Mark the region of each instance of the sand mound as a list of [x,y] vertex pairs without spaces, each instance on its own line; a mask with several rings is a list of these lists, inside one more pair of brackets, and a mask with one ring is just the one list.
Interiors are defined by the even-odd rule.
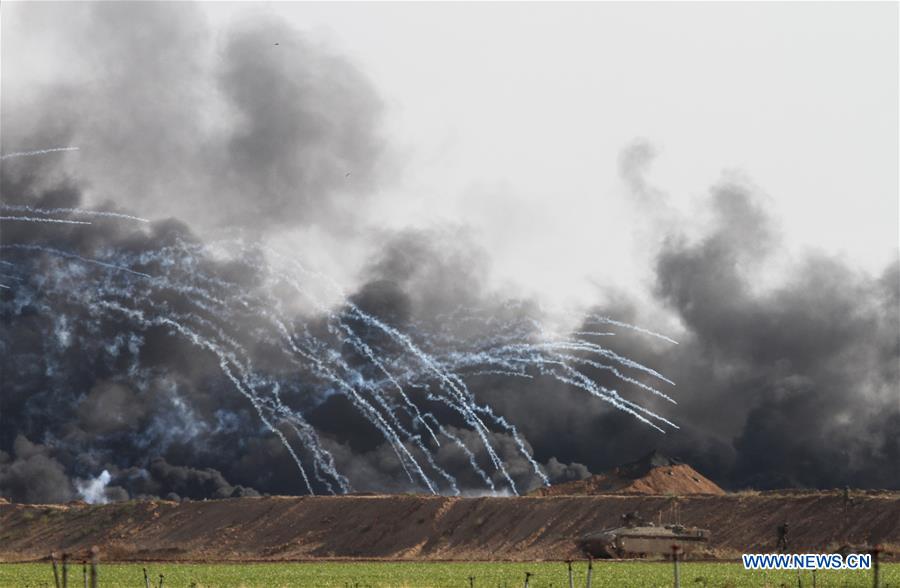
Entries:
[[536,490],[532,495],[545,496],[616,494],[659,495],[683,495],[702,494],[721,495],[725,493],[721,488],[688,465],[654,451],[638,460],[622,465],[608,472],[595,475],[585,479],[556,485]]

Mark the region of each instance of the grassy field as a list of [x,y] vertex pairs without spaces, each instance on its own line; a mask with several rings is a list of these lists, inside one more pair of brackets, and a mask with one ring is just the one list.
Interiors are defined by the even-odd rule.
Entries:
[[[332,563],[241,564],[145,564],[156,587],[162,573],[165,587],[260,587],[363,588],[374,587],[443,588],[468,588],[472,577],[475,588],[523,587],[526,572],[531,572],[530,588],[568,588],[566,565],[562,563]],[[757,572],[744,571],[740,564],[686,562],[681,565],[681,588],[720,587],[813,587],[813,574],[809,572]],[[601,562],[594,565],[592,587],[619,588],[671,587],[673,583],[672,564],[659,562]],[[55,586],[50,564],[0,564],[0,587],[40,587]],[[100,587],[143,587],[143,564],[102,564],[100,568]],[[817,587],[872,587],[871,571],[819,571],[814,581]],[[900,564],[882,564],[882,588],[900,588]],[[575,563],[575,586],[585,587],[586,563]],[[82,570],[80,565],[70,568],[70,587],[82,587]]]

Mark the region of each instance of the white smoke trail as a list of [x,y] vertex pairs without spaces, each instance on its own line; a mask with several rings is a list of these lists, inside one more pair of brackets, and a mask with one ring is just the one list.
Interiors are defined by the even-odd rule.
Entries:
[[5,160],[11,158],[31,156],[41,155],[59,152],[78,151],[79,147],[60,147],[56,148],[51,148],[28,151],[16,152],[7,154],[0,156],[0,160]]
[[[292,426],[299,424],[300,429],[294,428],[295,432],[315,454],[318,468],[320,466],[337,480],[343,491],[350,491],[345,481],[335,470],[330,456],[319,447],[315,438],[308,435],[312,428],[304,421],[300,423],[295,422],[299,414],[282,405],[276,393],[272,409],[288,419]],[[166,279],[158,279],[154,281],[153,287],[162,286],[186,295],[187,300],[220,319],[227,318],[228,303],[195,286],[175,284]],[[267,309],[273,301],[260,301],[256,306],[255,314],[271,322],[280,330],[287,341],[293,346],[293,337],[289,332],[282,319],[276,317]],[[206,320],[195,316],[185,317],[206,326],[218,334],[220,338],[242,353],[246,353],[236,342],[224,335],[218,327],[213,326]],[[397,449],[399,441],[391,430],[385,433],[389,441]],[[202,298],[222,307],[217,309],[212,309],[197,301],[197,298]],[[399,425],[391,407],[384,405],[385,412]],[[365,387],[372,388],[373,395],[380,401],[384,399],[377,390],[364,382]],[[384,423],[377,420],[372,423],[380,430],[385,432]],[[244,368],[238,367],[244,380],[251,378]],[[363,407],[363,413],[370,417],[374,413],[370,407]],[[341,361],[338,366],[346,371],[354,371]],[[398,454],[404,465],[411,456]],[[334,362],[333,354],[324,353],[323,356]],[[364,380],[358,373],[355,378],[360,381]],[[327,376],[343,381],[334,374]],[[327,459],[319,461],[323,454],[327,455]],[[170,313],[169,317],[178,318]],[[289,357],[293,352],[287,351]],[[407,437],[413,437],[406,432]],[[311,356],[303,355],[307,359]],[[421,471],[416,464],[417,471]]]
[[488,430],[485,424],[475,413],[473,400],[470,393],[466,399],[467,391],[464,384],[460,388],[459,381],[452,374],[448,374],[436,361],[423,351],[405,334],[364,312],[354,304],[348,302],[348,306],[355,315],[368,324],[374,326],[392,337],[422,362],[438,379],[442,387],[453,393],[462,410],[460,414],[474,429],[481,439],[486,451],[494,466],[504,477],[515,493],[515,484],[502,461],[497,454],[487,435]]
[[612,360],[623,365],[646,373],[674,386],[674,382],[655,370],[600,346],[592,343],[581,341],[557,341],[538,344],[536,346],[556,350],[585,351],[594,353]]
[[[267,321],[272,315],[267,309],[272,305],[272,300],[247,299],[243,292],[235,292],[234,285],[206,276],[198,267],[195,256],[203,251],[201,246],[180,242],[176,245],[152,252],[142,252],[138,260],[141,264],[158,263],[162,272],[169,272],[181,267],[192,279],[211,284],[221,288],[232,295],[232,300],[225,300],[211,293],[202,286],[173,281],[167,273],[155,278],[150,285],[152,290],[170,290],[183,295],[188,302],[235,329],[231,315],[232,304],[236,303]],[[261,402],[268,403],[269,409],[287,421],[288,425],[313,455],[314,475],[334,494],[331,484],[319,475],[320,470],[331,476],[344,493],[351,491],[347,479],[336,471],[332,455],[321,446],[315,432],[298,411],[286,407],[280,400],[275,382],[271,399],[261,398]],[[245,358],[246,366],[231,357],[233,363],[251,390],[262,380],[249,372],[250,360],[244,348],[210,321],[194,314],[182,315],[168,312],[168,316],[177,320],[194,322],[216,333],[220,341]]]
[[148,219],[127,214],[108,211],[83,209],[79,208],[38,208],[25,205],[0,204],[0,210],[6,210],[14,212],[22,212],[32,214],[49,215],[72,214],[88,216],[112,218],[128,220],[144,223],[150,223]]
[[[393,428],[398,430],[422,452],[431,467],[449,483],[453,492],[459,495],[459,490],[455,479],[437,465],[430,453],[417,435],[410,434],[400,423],[396,415],[396,409],[389,405],[387,398],[374,386],[367,382],[356,370],[352,370],[343,360],[333,354],[324,354],[330,361],[336,362],[341,369],[354,375],[353,379],[371,392],[376,401],[384,410],[393,427],[377,420],[372,424],[385,434],[386,438],[392,445],[405,470],[404,460],[409,459],[413,467],[431,491],[436,494],[436,489],[407,450],[397,451],[400,446],[398,437]],[[353,330],[349,325],[328,309],[294,279],[283,274],[277,276],[312,302],[316,307],[339,325],[339,330],[345,334],[341,338],[348,342],[382,372],[398,392],[408,413],[424,426],[439,447],[440,444],[433,430],[424,419],[424,416],[406,394],[402,386],[373,351]],[[341,388],[345,387],[346,382],[336,382]],[[372,413],[365,409],[366,416],[371,419]],[[329,329],[333,334],[338,335],[329,325]],[[285,330],[282,323],[279,328]],[[351,401],[357,401],[351,396]]]
[[[294,266],[304,273],[322,279],[342,297],[351,313],[366,324],[383,332],[405,348],[422,362],[431,373],[436,376],[442,387],[455,396],[456,402],[444,401],[452,408],[457,411],[479,436],[486,451],[494,466],[507,481],[513,492],[517,493],[515,484],[487,436],[488,430],[485,424],[476,414],[478,406],[462,381],[453,374],[448,373],[431,357],[421,349],[405,334],[363,311],[350,301],[338,284],[329,277],[310,271],[294,260],[288,259]],[[525,458],[533,463],[533,458],[525,452]],[[277,252],[269,251],[281,257]]]
[[634,325],[612,319],[608,317],[594,315],[590,315],[586,318],[590,321],[601,324],[607,324],[621,327],[652,336],[660,339],[675,345],[678,345],[678,341],[659,333]]
[[[517,487],[491,441],[494,431],[507,431],[543,483],[550,484],[514,425],[485,405],[479,404],[461,376],[492,375],[530,379],[539,373],[581,389],[664,433],[660,425],[677,427],[663,417],[594,382],[576,366],[610,371],[616,378],[674,402],[671,398],[628,374],[630,368],[672,383],[658,372],[579,337],[608,336],[607,332],[577,331],[563,339],[545,332],[534,318],[489,317],[483,322],[489,334],[476,340],[445,333],[401,331],[360,309],[341,291],[338,312],[317,300],[307,285],[296,278],[299,264],[291,260],[294,271],[279,272],[270,265],[259,267],[258,250],[241,247],[241,255],[227,260],[244,264],[252,276],[264,275],[252,287],[203,274],[212,257],[205,245],[177,242],[160,249],[117,256],[109,263],[38,245],[6,245],[1,248],[40,251],[150,278],[149,282],[119,279],[115,273],[101,274],[101,287],[82,296],[95,311],[125,313],[141,329],[162,325],[216,355],[223,373],[251,403],[265,426],[281,440],[297,465],[309,493],[314,491],[306,470],[285,434],[296,433],[293,444],[309,452],[314,478],[333,493],[332,478],[341,492],[349,492],[349,482],[336,470],[331,455],[320,446],[318,434],[298,411],[284,403],[278,391],[283,381],[286,390],[320,390],[323,395],[339,392],[386,438],[410,481],[437,494],[440,477],[446,480],[452,492],[460,493],[455,480],[435,462],[436,452],[421,442],[419,422],[439,447],[438,436],[451,440],[468,458],[474,472],[496,493],[493,478],[503,477],[514,494]],[[468,442],[479,445],[479,457],[487,454],[496,472],[490,476],[480,467],[472,450],[433,416],[419,407],[403,388],[425,389],[429,401],[442,403],[460,415],[474,436]],[[307,323],[297,317],[287,318],[281,306],[286,285],[313,302],[323,323]],[[261,375],[252,368],[257,344],[280,350],[293,365],[276,377]],[[375,330],[388,336],[388,344],[367,342],[379,340],[360,335]],[[304,281],[311,275],[337,289],[334,281],[303,269]],[[60,285],[57,294],[72,300],[71,287]],[[589,358],[596,354],[620,366],[614,367]],[[74,213],[75,209],[45,209],[42,213]],[[75,270],[61,278],[81,279],[83,272]],[[155,276],[129,269],[137,265],[159,275]],[[170,306],[172,292],[179,294],[177,310]],[[459,309],[460,319],[480,321],[480,316],[463,317]],[[626,325],[610,319],[607,324]]]
[[370,347],[357,335],[354,330],[305,289],[300,286],[299,282],[287,276],[278,276],[309,300],[322,312],[326,314],[338,323],[340,329],[345,333],[347,340],[382,372],[395,387],[404,403],[415,415],[416,419],[425,427],[434,441],[439,446],[440,444],[434,432],[424,419],[417,406],[407,396],[402,386],[378,358]]
[[86,258],[79,255],[56,249],[44,246],[27,244],[6,244],[0,246],[0,250],[6,249],[15,250],[38,251],[67,258],[74,259],[82,262],[132,274],[145,278],[152,279],[151,275],[133,270],[129,268],[96,260],[97,259]]
[[[157,307],[149,297],[142,295],[141,300],[159,312],[166,312],[168,318],[178,324],[193,322],[213,332],[220,341],[246,358],[245,363],[240,362],[232,353],[221,350],[220,360],[223,354],[230,364],[236,368],[248,391],[252,393],[261,406],[267,403],[273,404],[268,409],[285,419],[304,444],[314,455],[316,468],[321,467],[335,479],[343,492],[350,492],[346,479],[335,470],[333,460],[328,452],[322,449],[311,428],[297,411],[290,410],[283,406],[276,392],[274,396],[274,402],[258,397],[254,389],[261,379],[252,375],[248,366],[250,361],[245,349],[218,326],[195,314],[174,313]],[[186,300],[206,311],[213,317],[221,318],[229,306],[226,301],[217,298],[201,288],[181,285],[172,282],[166,277],[156,277],[150,285],[151,290],[171,290],[186,296]],[[276,433],[297,461],[311,494],[314,494],[304,471],[292,449],[282,435],[276,431]],[[131,299],[135,297],[122,289],[114,289],[109,292],[117,294],[124,299]],[[198,297],[220,305],[220,308],[213,308],[198,301]],[[208,338],[214,349],[208,346],[210,350],[222,349]],[[325,480],[321,480],[326,487],[331,488],[330,484]],[[188,332],[179,330],[183,335]],[[171,263],[164,266],[170,267]]]
[[[515,493],[515,486],[485,435],[486,429],[483,422],[472,411],[483,413],[510,432],[519,449],[545,483],[549,482],[526,449],[514,426],[495,414],[489,407],[477,405],[466,389],[465,383],[451,372],[446,372],[426,353],[417,347],[407,335],[363,312],[352,303],[346,302],[351,312],[367,324],[385,332],[423,362],[455,396],[471,417],[463,415],[466,420],[481,437],[486,450],[494,465],[506,478]],[[552,372],[557,379],[584,389],[610,403],[660,431],[664,431],[642,415],[642,413],[674,427],[671,422],[653,412],[622,398],[617,392],[598,386],[585,376],[565,363],[564,359],[557,362],[567,371],[579,377],[571,378]],[[558,357],[558,350],[585,351],[600,355],[628,367],[642,371],[673,385],[672,381],[654,370],[593,343],[579,340],[543,342],[544,349]],[[594,367],[610,370],[617,377],[673,402],[671,398],[652,387],[623,374],[610,366],[592,362]],[[675,343],[672,339],[646,329],[604,317],[593,317],[596,321],[631,329]],[[546,336],[542,328],[532,319],[526,319],[525,323],[532,323]],[[347,300],[336,284],[328,278],[324,278]],[[568,356],[579,362],[590,361]],[[300,265],[301,272],[311,273]],[[601,333],[585,332],[584,334],[601,335]]]
[[407,469],[407,460],[432,493],[437,494],[436,488],[400,440],[393,428],[388,424],[377,410],[358,393],[354,387],[350,385],[327,367],[319,357],[305,350],[300,349],[290,335],[285,325],[279,323],[278,325],[291,349],[299,356],[311,362],[319,375],[336,385],[347,393],[348,398],[370,421],[385,437],[392,446],[408,476],[412,478],[411,474]]
[[278,437],[291,456],[294,462],[298,468],[310,494],[314,493],[305,469],[293,448],[282,432],[272,424],[265,414],[264,408],[255,392],[234,376],[229,364],[233,365],[232,359],[215,344],[194,331],[175,321],[166,317],[146,318],[141,311],[127,308],[115,303],[100,301],[97,306],[121,312],[127,316],[145,326],[167,326],[184,336],[195,345],[213,352],[218,357],[220,369],[238,390],[243,395],[250,401],[264,425],[274,434]]
[[664,399],[673,404],[677,404],[677,401],[661,391],[638,380],[622,373],[615,367],[604,364],[585,358],[564,354],[559,354],[556,356],[568,361],[578,364],[586,365],[594,368],[611,372],[617,379],[632,384]]
[[47,223],[67,224],[76,225],[89,225],[93,223],[86,221],[78,221],[63,219],[33,217],[19,216],[0,216],[0,221],[17,221],[24,222]]

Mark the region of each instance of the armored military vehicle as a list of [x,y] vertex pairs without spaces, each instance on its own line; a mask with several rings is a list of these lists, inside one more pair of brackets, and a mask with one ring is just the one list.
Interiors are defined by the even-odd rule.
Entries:
[[689,553],[708,544],[710,534],[707,530],[675,524],[655,527],[652,523],[644,523],[635,517],[626,514],[624,526],[605,530],[584,536],[577,541],[579,548],[587,555],[597,558],[610,558],[637,557],[650,554],[671,554],[673,546],[678,546],[680,553]]

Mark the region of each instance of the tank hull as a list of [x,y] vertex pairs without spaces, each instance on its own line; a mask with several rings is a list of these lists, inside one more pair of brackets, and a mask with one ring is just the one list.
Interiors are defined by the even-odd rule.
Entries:
[[584,537],[578,541],[579,547],[585,554],[595,558],[612,558],[635,557],[652,554],[671,554],[673,546],[677,546],[682,553],[691,553],[706,545],[709,539],[709,532],[703,529],[679,527],[677,530],[664,527],[623,527],[604,531]]

